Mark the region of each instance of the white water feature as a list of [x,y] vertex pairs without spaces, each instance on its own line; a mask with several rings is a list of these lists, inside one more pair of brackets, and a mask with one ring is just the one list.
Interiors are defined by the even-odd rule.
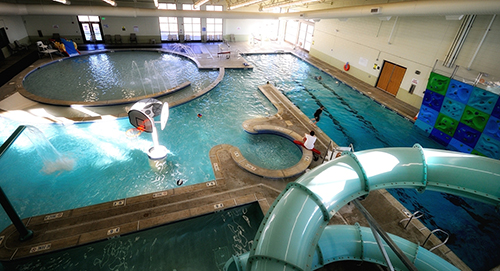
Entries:
[[70,171],[74,169],[75,163],[74,159],[60,153],[56,149],[39,129],[33,126],[27,126],[25,134],[34,146],[38,154],[41,158],[43,162],[43,167],[41,171],[46,174],[50,174],[58,172],[58,175],[64,171]]
[[186,54],[187,55],[196,58],[196,54],[195,53],[192,49],[192,48],[186,45],[177,43],[175,45],[174,43],[172,47],[174,51]]
[[[136,78],[137,81],[132,81],[131,84],[136,85],[140,82],[145,95],[158,93],[172,88],[178,85],[177,78],[174,71],[168,69],[164,71],[162,70],[161,61],[153,60],[147,61],[147,59],[144,63],[143,67],[139,67],[139,65],[134,61],[132,61],[131,68],[131,78]],[[165,77],[164,72],[166,75]]]

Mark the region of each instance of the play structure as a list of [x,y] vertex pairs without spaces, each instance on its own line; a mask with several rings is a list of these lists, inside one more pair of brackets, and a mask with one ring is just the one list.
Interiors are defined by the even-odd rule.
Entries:
[[[488,79],[487,75],[479,73],[474,81],[467,81],[440,74],[431,71],[425,93],[420,110],[416,118],[415,126],[421,129],[431,138],[450,149],[466,153],[478,154],[500,160],[500,87],[492,78]],[[456,67],[454,74],[459,69]]]
[[59,51],[66,55],[70,57],[80,55],[80,53],[77,49],[77,46],[75,42],[66,40],[67,39],[61,38],[61,42],[55,41],[54,40],[54,44],[58,49]]
[[[233,257],[226,264],[223,270],[314,270],[335,261],[366,261],[393,267],[397,270],[460,270],[448,262],[418,245],[396,236],[390,236],[392,241],[381,242],[378,235],[366,227],[341,225],[326,226],[338,210],[351,201],[362,208],[357,199],[366,195],[372,190],[394,188],[415,188],[422,192],[427,189],[466,197],[489,204],[498,205],[500,201],[500,161],[484,157],[456,152],[423,148],[416,144],[413,148],[393,148],[375,149],[357,152],[346,152],[340,157],[322,165],[305,174],[295,182],[290,183],[274,202],[262,222],[255,238],[253,246],[249,253]],[[385,251],[388,246],[394,250]]]
[[168,103],[164,103],[152,98],[141,100],[134,104],[128,112],[129,120],[132,125],[138,130],[152,134],[153,146],[148,151],[148,156],[150,160],[162,160],[167,157],[167,148],[159,144],[157,131],[154,120],[154,117],[161,115],[161,129],[164,129],[169,117],[169,108]]

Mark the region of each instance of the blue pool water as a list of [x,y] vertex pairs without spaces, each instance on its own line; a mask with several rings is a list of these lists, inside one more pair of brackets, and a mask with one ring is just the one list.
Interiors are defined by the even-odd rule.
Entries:
[[[126,135],[127,130],[132,128],[127,118],[99,122],[70,125],[36,124],[46,138],[61,154],[74,161],[73,169],[58,171],[56,167],[68,168],[66,163],[48,165],[50,174],[45,173],[46,169],[35,147],[24,132],[7,152],[1,157],[0,170],[3,175],[0,184],[21,217],[45,214],[158,191],[176,187],[176,180],[183,179],[184,186],[213,180],[214,176],[208,154],[211,148],[219,144],[230,144],[239,148],[244,156],[256,165],[272,169],[284,169],[296,164],[301,159],[301,151],[295,144],[282,137],[274,135],[250,135],[243,130],[242,123],[248,119],[276,114],[276,109],[255,86],[261,84],[261,79],[249,76],[247,71],[227,71],[224,81],[207,94],[189,103],[171,108],[170,118],[164,131],[159,132],[159,142],[169,150],[166,163],[161,170],[155,170],[150,167],[146,152],[152,145],[151,134],[144,133],[136,138],[131,138]],[[2,142],[13,132],[20,123],[0,117],[0,125],[4,128],[0,132],[0,138]],[[10,222],[2,209],[0,219],[0,228],[5,228]],[[200,119],[196,114],[203,114]]]
[[189,59],[178,55],[153,51],[119,51],[115,52],[100,53],[68,58],[45,65],[42,69],[37,69],[27,75],[23,81],[23,85],[27,91],[37,96],[56,100],[80,102],[91,102],[128,99],[158,93],[175,87],[187,81],[191,82],[188,90],[195,92],[201,90],[210,84],[217,76],[219,72],[198,70],[196,64]]
[[[208,151],[215,145],[225,143],[237,146],[250,161],[261,166],[272,168],[285,168],[296,163],[300,158],[300,152],[294,144],[280,137],[271,135],[254,136],[246,134],[240,126],[245,119],[275,114],[276,110],[256,87],[268,81],[274,84],[307,115],[312,117],[313,113],[320,105],[325,105],[326,109],[318,126],[338,144],[344,146],[353,143],[356,151],[381,147],[399,146],[410,147],[416,142],[427,148],[443,148],[414,127],[411,122],[390,111],[317,69],[290,55],[250,55],[244,57],[255,66],[255,70],[227,70],[224,80],[211,92],[187,104],[173,108],[166,130],[160,133],[160,142],[170,150],[165,171],[154,171],[149,166],[145,152],[152,144],[149,134],[143,134],[136,138],[127,138],[124,133],[131,127],[126,119],[97,123],[80,124],[68,126],[48,125],[37,125],[60,152],[75,160],[74,171],[55,172],[46,176],[39,172],[44,166],[39,162],[35,162],[37,155],[30,142],[22,136],[1,160],[0,169],[13,175],[0,180],[0,184],[12,198],[16,209],[23,217],[53,212],[156,191],[174,187],[176,179],[186,179],[186,185],[207,181],[213,178],[212,168],[208,159]],[[474,242],[463,243],[456,237],[456,246],[451,239],[448,245],[475,270],[488,270],[487,263],[467,260],[467,253],[491,255],[490,251],[498,251],[497,247],[491,246],[484,239],[494,239],[492,232],[498,233],[491,221],[499,222],[498,215],[492,217],[489,206],[437,194],[429,191],[419,195],[412,190],[395,189],[390,191],[412,212],[415,205],[425,212],[429,211],[428,220],[423,220],[430,229],[435,225],[459,236],[474,235]],[[19,123],[0,118],[0,124],[7,129],[0,130],[0,138],[3,142]],[[34,171],[16,175],[12,172],[25,167],[24,160],[39,164],[32,167]],[[21,187],[34,187],[21,191],[11,182],[19,178],[23,180]],[[458,220],[468,225],[465,231],[459,232]],[[313,78],[320,74],[323,79],[320,83]],[[9,222],[0,220],[0,226],[5,227]],[[466,214],[457,217],[461,210]],[[197,118],[196,114],[202,114],[203,118]],[[73,179],[83,175],[84,179]]]
[[[250,55],[245,58],[256,66],[254,72],[260,74],[278,87],[280,91],[307,115],[312,118],[315,110],[322,106],[326,107],[318,125],[331,139],[341,146],[347,146],[352,142],[356,151],[386,147],[412,147],[416,142],[426,148],[444,149],[444,147],[431,139],[411,122],[377,103],[355,90],[316,68],[304,64],[292,56],[284,56],[277,58],[271,55]],[[474,270],[488,270],[500,264],[500,260],[492,255],[491,251],[500,251],[500,244],[494,240],[500,239],[500,213],[492,206],[468,199],[452,195],[430,191],[419,193],[412,189],[387,189],[397,199],[411,212],[419,211],[425,214],[420,220],[430,229],[442,229],[450,234],[450,239],[447,244],[462,260]],[[268,70],[275,69],[288,76],[278,78]],[[315,76],[322,76],[322,81],[314,80]]]
[[134,270],[145,270],[154,271],[175,270],[220,271],[232,255],[239,255],[250,250],[255,235],[263,218],[262,212],[258,203],[254,203],[166,225],[149,230],[119,237],[109,240],[50,254],[33,259],[16,261],[5,265],[5,270],[48,271],[71,270],[85,271]]

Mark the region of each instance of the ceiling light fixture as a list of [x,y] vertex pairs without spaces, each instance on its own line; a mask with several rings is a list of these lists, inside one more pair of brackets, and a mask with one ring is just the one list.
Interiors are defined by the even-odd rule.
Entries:
[[314,2],[324,2],[324,0],[299,0],[295,1],[287,1],[275,3],[274,4],[262,5],[259,10],[262,11],[269,11],[275,8],[280,8],[287,7],[295,5],[299,5]]
[[70,5],[71,4],[70,1],[64,0],[52,0],[55,2],[62,3],[60,4]]
[[112,6],[117,6],[116,2],[112,0],[103,0],[104,2]]
[[229,6],[228,9],[229,10],[231,10],[246,6],[258,3],[265,1],[266,0],[251,0],[249,1],[243,2],[237,3],[237,4],[233,6]]
[[211,0],[200,0],[196,2],[193,6],[194,9],[197,9],[202,5],[208,2],[209,1]]

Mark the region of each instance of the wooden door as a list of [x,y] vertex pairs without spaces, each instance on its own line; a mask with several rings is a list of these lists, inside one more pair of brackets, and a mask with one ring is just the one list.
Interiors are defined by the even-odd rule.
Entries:
[[406,68],[399,66],[389,62],[384,62],[384,64],[377,83],[376,87],[385,91],[395,96],[397,94],[406,71]]

